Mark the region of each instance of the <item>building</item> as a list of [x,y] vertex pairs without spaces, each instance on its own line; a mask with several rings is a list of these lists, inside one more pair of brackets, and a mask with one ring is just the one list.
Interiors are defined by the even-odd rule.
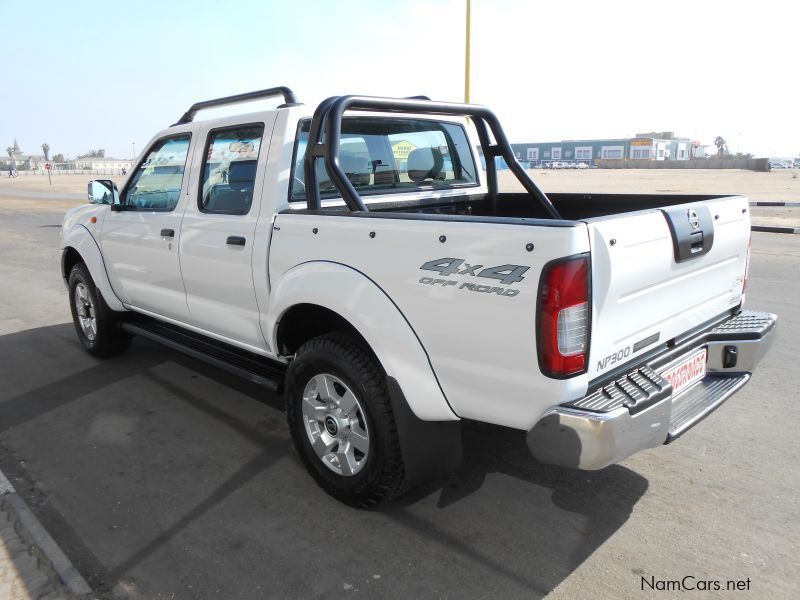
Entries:
[[3,157],[1,162],[3,169],[12,168],[19,170],[36,170],[44,167],[45,161],[44,155],[31,155],[23,153],[20,148],[16,139],[14,139],[13,145],[6,148],[7,157]]
[[[114,172],[129,171],[133,165],[133,161],[129,159],[119,159],[108,157],[88,157],[69,160],[65,163],[50,163],[55,171],[97,171]],[[16,139],[12,145],[6,148],[6,156],[0,156],[0,167],[4,170],[15,168],[20,171],[29,171],[44,170],[47,162],[44,155],[31,155],[23,153]]]
[[564,140],[557,142],[510,144],[518,160],[529,162],[533,165],[551,161],[580,162],[595,164],[598,159],[647,160],[687,160],[691,158],[699,158],[704,156],[705,146],[688,138],[676,137],[673,132],[651,132],[638,134],[632,138],[618,138],[594,140]]
[[130,170],[133,162],[129,159],[119,159],[107,157],[88,157],[70,160],[67,164],[66,169],[79,171],[86,170],[98,171],[99,170],[116,170],[114,171]]

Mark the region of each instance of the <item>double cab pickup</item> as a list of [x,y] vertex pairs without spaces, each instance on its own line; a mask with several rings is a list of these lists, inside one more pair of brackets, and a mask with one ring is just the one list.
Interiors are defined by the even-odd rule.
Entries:
[[[68,211],[62,227],[61,266],[78,338],[87,352],[100,358],[122,353],[135,335],[150,338],[285,394],[287,422],[297,451],[310,474],[328,494],[362,508],[395,497],[409,487],[457,468],[462,460],[461,423],[472,419],[523,431],[535,459],[564,467],[599,470],[642,450],[674,441],[747,383],[773,334],[777,316],[743,309],[748,278],[750,223],[748,201],[744,197],[543,193],[517,161],[497,117],[483,106],[429,101],[425,98],[331,97],[311,111],[286,86],[193,104],[177,123],[154,136],[123,183],[97,179],[88,184],[89,204]],[[272,110],[205,120],[194,119],[204,109],[276,97],[281,104]],[[500,191],[499,178],[516,178],[520,192]]]

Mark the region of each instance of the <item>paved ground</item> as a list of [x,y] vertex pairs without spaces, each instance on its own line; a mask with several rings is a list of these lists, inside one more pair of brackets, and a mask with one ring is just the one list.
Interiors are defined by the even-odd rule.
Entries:
[[775,346],[753,382],[721,409],[675,444],[645,452],[599,473],[585,473],[545,467],[529,458],[521,435],[497,428],[471,425],[465,431],[465,466],[458,472],[379,511],[355,511],[330,500],[307,476],[291,448],[278,399],[249,384],[146,341],[137,340],[123,358],[100,362],[81,352],[69,319],[65,291],[56,272],[58,229],[64,204],[53,201],[0,199],[0,467],[99,595],[106,598],[536,598],[552,592],[553,597],[651,597],[642,590],[642,577],[750,580],[750,592],[740,596],[758,598],[800,598],[800,451],[796,434],[800,409],[796,397],[794,341],[800,337],[800,236],[754,233],[749,306],[777,311],[782,317]]
[[14,515],[0,507],[0,597],[4,600],[55,600],[68,598],[67,594],[52,573],[42,566],[34,548],[20,536],[15,528]]

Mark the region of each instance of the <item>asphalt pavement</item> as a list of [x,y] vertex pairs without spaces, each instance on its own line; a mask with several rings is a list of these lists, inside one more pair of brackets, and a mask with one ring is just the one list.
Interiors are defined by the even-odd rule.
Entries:
[[754,233],[748,308],[776,311],[780,317],[775,345],[749,385],[675,444],[643,452],[601,472],[580,472],[543,466],[529,457],[522,433],[472,423],[464,428],[465,463],[458,472],[377,510],[361,511],[342,506],[318,489],[295,455],[282,414],[282,400],[256,386],[145,340],[136,339],[126,355],[101,362],[82,352],[69,318],[66,292],[57,270],[60,211],[41,206],[29,211],[0,203],[0,468],[93,589],[102,598],[489,598],[660,597],[643,580],[750,580],[738,597],[800,598],[800,463],[795,340],[800,339],[800,236]]

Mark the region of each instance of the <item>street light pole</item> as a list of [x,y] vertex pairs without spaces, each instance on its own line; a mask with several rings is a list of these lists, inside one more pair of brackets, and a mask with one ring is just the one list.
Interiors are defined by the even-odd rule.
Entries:
[[135,142],[132,142],[132,146],[133,152],[132,161],[135,161],[136,157],[135,148]]
[[466,24],[465,57],[465,84],[464,99],[465,103],[470,103],[470,50],[471,16],[471,0],[466,0]]

